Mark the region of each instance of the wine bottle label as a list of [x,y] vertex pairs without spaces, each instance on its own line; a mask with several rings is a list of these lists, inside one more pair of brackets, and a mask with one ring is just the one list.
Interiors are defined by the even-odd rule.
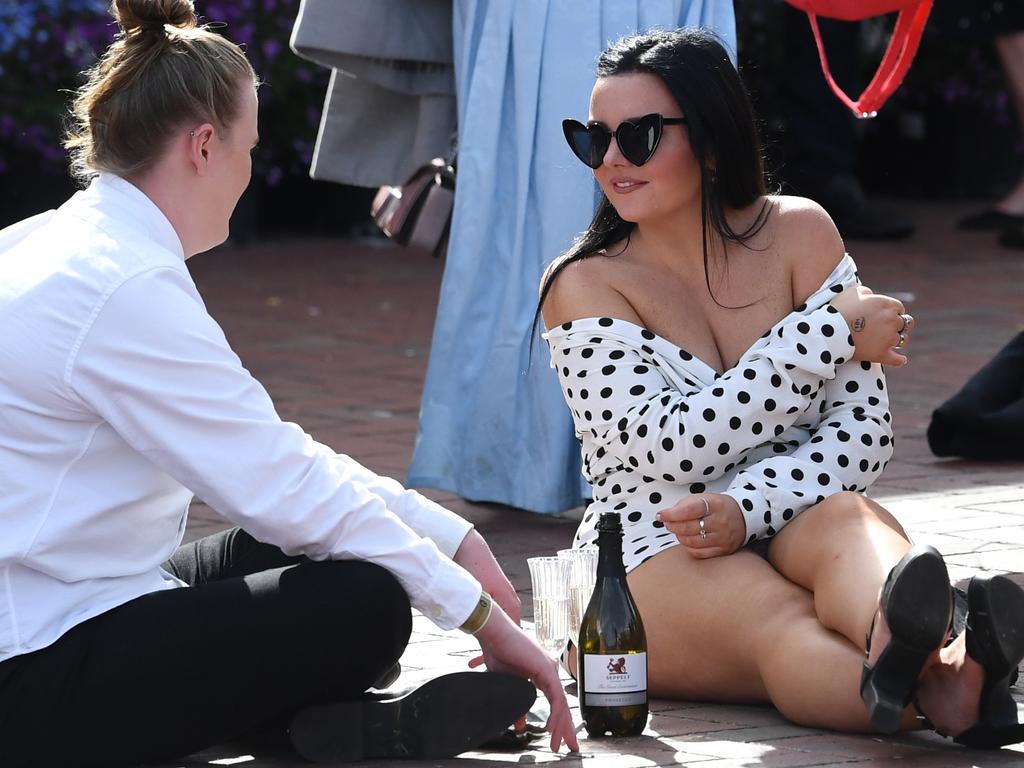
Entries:
[[585,688],[583,704],[593,706],[627,706],[643,704],[647,701],[647,664],[646,653],[618,654],[587,654],[583,655]]

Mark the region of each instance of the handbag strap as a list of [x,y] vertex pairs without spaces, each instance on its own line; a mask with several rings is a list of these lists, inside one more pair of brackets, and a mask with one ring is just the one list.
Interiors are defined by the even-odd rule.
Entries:
[[918,48],[932,5],[933,0],[922,0],[913,7],[900,11],[890,42],[875,75],[856,101],[852,100],[840,87],[831,74],[818,24],[817,15],[811,12],[807,13],[815,40],[825,79],[836,96],[859,118],[875,117],[877,111],[899,86],[907,73]]

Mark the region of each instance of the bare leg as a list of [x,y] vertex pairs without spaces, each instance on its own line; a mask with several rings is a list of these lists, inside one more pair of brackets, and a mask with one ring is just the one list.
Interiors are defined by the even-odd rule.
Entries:
[[[865,638],[877,609],[880,590],[889,571],[911,547],[905,532],[893,516],[876,503],[858,493],[840,493],[805,511],[781,531],[769,547],[770,561],[785,577],[813,592],[815,611],[822,624],[839,632],[860,648],[865,649]],[[919,696],[922,707],[940,731],[957,734],[977,720],[979,698],[984,676],[982,668],[966,655],[962,636],[947,648],[937,651],[922,673]],[[882,619],[876,624],[871,656],[875,658],[888,641],[888,631]],[[914,721],[917,712],[907,711],[903,727],[919,727]]]
[[966,654],[966,635],[961,635],[948,647],[941,650],[941,661],[925,670],[919,682],[918,698],[921,708],[940,732],[951,735],[957,735],[978,721],[980,713],[980,695],[985,679],[985,670]]
[[769,561],[786,578],[810,591],[814,596],[815,612],[823,625],[840,633],[863,651],[865,647],[865,638],[877,609],[881,588],[890,570],[912,546],[899,523],[881,506],[860,494],[844,492],[832,496],[805,511],[790,523],[772,540],[769,551]]
[[857,690],[863,652],[840,634],[824,628],[816,616],[811,593],[780,576],[766,561],[746,550],[711,560],[696,561],[676,546],[657,555],[629,575],[630,588],[644,619],[648,642],[649,685],[652,696],[719,701],[769,701],[795,723],[861,733],[869,730],[867,715]]
[[[810,509],[788,525],[771,543],[769,564],[746,549],[726,557],[697,561],[680,548],[666,550],[630,573],[630,588],[645,620],[648,642],[649,685],[652,696],[719,701],[769,701],[793,722],[844,731],[869,732],[867,712],[859,695],[859,678],[864,656],[864,638],[876,610],[881,586],[890,569],[911,547],[902,527],[880,506],[857,494],[843,492]],[[962,700],[972,703],[975,718],[980,687],[964,689],[964,663],[962,641],[936,656],[924,675],[927,686],[921,693],[929,699],[963,690]],[[920,727],[915,711],[908,709],[904,716],[904,729]],[[882,621],[873,640],[882,647],[888,640]],[[940,728],[947,727],[935,717],[947,718],[947,713],[929,713]]]
[[[1002,65],[1015,106],[1019,122],[1024,131],[1024,31],[998,37],[995,41]],[[1024,214],[1024,176],[994,207],[1006,213]]]

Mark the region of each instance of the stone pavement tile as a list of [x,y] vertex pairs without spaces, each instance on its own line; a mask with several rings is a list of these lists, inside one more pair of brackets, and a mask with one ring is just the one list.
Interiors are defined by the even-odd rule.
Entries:
[[[635,766],[687,764],[697,762],[702,766],[744,765],[749,766],[814,766],[851,761],[844,750],[833,747],[810,749],[796,743],[795,737],[814,731],[793,726],[777,726],[755,729],[721,729],[721,723],[704,723],[710,728],[717,726],[719,730],[697,730],[684,734],[667,734],[652,723],[641,737],[626,739],[590,739],[581,733],[580,756],[562,756],[560,763],[582,762],[586,765]],[[544,749],[536,749],[524,755],[489,753],[471,753],[482,761],[550,762],[557,758]],[[883,750],[881,754],[913,754],[912,748],[894,748]]]
[[869,758],[876,759],[903,759],[927,754],[935,750],[934,746],[926,742],[913,743],[905,737],[887,738],[825,732],[820,732],[816,734],[784,739],[775,743],[784,744],[787,749],[859,759]]
[[[707,738],[697,735],[690,737],[663,737],[659,741],[680,753],[705,756],[722,760],[741,761],[747,765],[788,767],[820,765],[829,762],[836,762],[844,759],[844,754],[839,751],[829,753],[822,750],[810,750],[788,745],[799,739],[784,739],[774,743],[733,741],[728,738],[728,731]],[[717,765],[710,762],[708,766]]]
[[[559,757],[546,750],[523,753],[470,753],[447,764],[453,768],[463,768],[468,764],[481,767],[497,768],[503,763],[529,764],[538,763],[565,766],[569,768],[638,768],[696,764],[701,766],[714,764],[714,760],[705,755],[691,754],[675,750],[649,737],[642,736],[629,739],[605,739],[602,745],[595,747],[580,745],[581,751],[577,754],[567,754],[563,751]],[[480,758],[469,763],[474,756]]]
[[[970,498],[965,508],[1001,512],[1010,512],[1019,513],[1024,512],[1024,488],[1018,485],[1014,492],[1003,494],[1003,498]],[[1024,477],[1024,469],[1022,469],[1020,477]]]
[[920,483],[901,481],[903,488],[888,484],[884,486],[887,500],[911,497],[917,500],[942,505],[980,505],[992,503],[1009,503],[1011,510],[1024,511],[1024,468],[1018,471],[1005,473],[979,470],[968,473],[947,473],[936,475]]
[[[978,532],[989,535],[997,535],[1000,529],[1017,527],[1024,517],[1012,511],[1002,512],[994,512],[986,510],[972,509],[974,510],[964,510],[965,514],[959,515],[952,519],[927,521],[913,524],[914,529],[922,532],[951,533],[969,536],[973,533]],[[895,508],[899,510],[899,505],[889,505]]]
[[[696,734],[707,735],[728,731],[732,734],[756,730],[737,723],[708,720],[692,717],[663,716],[653,712],[648,724],[648,730],[661,736],[691,736]],[[768,726],[773,728],[786,726]]]
[[678,718],[671,720],[667,718],[654,721],[649,726],[652,731],[664,736],[694,738],[702,740],[724,740],[747,743],[766,743],[803,736],[818,735],[824,733],[817,729],[804,727],[788,723],[753,727],[746,727],[735,724],[723,723],[716,723]]
[[910,531],[914,538],[915,543],[928,544],[935,547],[945,556],[988,552],[993,550],[1014,548],[1013,544],[994,542],[978,538],[968,538],[959,535],[940,533],[921,533],[912,525],[900,518],[905,527]]
[[698,709],[704,705],[698,702],[693,702],[675,701],[663,699],[651,699],[649,702],[649,709],[650,713],[667,714],[665,715],[674,714],[678,716],[685,716],[685,711]]
[[709,762],[702,762],[698,764],[703,768],[760,768],[764,766],[785,766],[789,765],[812,766],[816,768],[831,768],[841,766],[845,767],[863,765],[877,766],[883,764],[879,761],[859,760],[846,760],[838,759],[833,756],[823,756],[801,755],[798,762],[789,762],[797,759],[786,753],[769,752],[764,756],[753,759],[715,759]]
[[677,702],[661,702],[663,708],[660,712],[657,707],[651,707],[659,716],[690,719],[728,724],[734,724],[738,727],[752,728],[761,727],[775,727],[788,724],[787,720],[773,707],[766,705],[749,705],[693,703],[685,709],[680,709]]
[[894,768],[1020,768],[1024,759],[1019,754],[1013,755],[993,755],[977,753],[966,749],[956,750],[951,749],[948,754],[934,754],[926,756],[910,758],[904,758],[892,761],[873,761],[869,764],[874,768],[884,766]]
[[931,753],[902,758],[891,763],[884,761],[871,763],[873,766],[889,764],[909,768],[1020,768],[1024,763],[1024,748],[1012,747],[988,751],[973,750],[962,747],[934,733],[915,735],[919,739],[935,745],[936,749]]
[[[1007,505],[998,511],[1013,512],[1024,512],[1021,501],[1024,490],[1024,466],[1020,472],[1009,475],[996,475],[982,471],[973,471],[965,475],[955,475],[952,480],[946,475],[938,475],[932,484],[926,487],[909,489],[886,485],[880,488],[872,487],[871,497],[882,500],[886,506],[898,505],[917,510],[921,515],[932,509],[934,519],[943,519],[939,513],[957,509],[988,504]],[[963,515],[975,517],[978,510],[967,510]]]
[[984,570],[1000,572],[1024,572],[1024,548],[988,551],[983,553],[958,555],[947,558],[947,564],[974,568],[980,571]]
[[[590,739],[581,733],[580,752],[577,756],[564,754],[559,759],[545,749],[536,749],[524,754],[484,752],[470,753],[466,757],[477,757],[482,765],[487,762],[494,768],[501,762],[531,763],[536,762],[555,762],[571,765],[579,763],[588,767],[632,768],[638,766],[687,765],[695,763],[703,768],[720,767],[728,765],[793,767],[829,764],[844,760],[841,755],[799,750],[777,745],[741,741],[739,737],[730,739],[730,732],[711,732],[697,736],[678,738],[661,734],[650,727],[642,736],[630,738],[612,738]],[[451,764],[460,768],[465,764],[459,759]]]
[[[910,524],[931,523],[945,523],[955,530],[965,530],[959,525],[969,518],[979,517],[987,513],[991,514],[992,510],[982,508],[974,509],[974,494],[958,495],[941,492],[908,492],[904,489],[895,490],[888,488],[880,489],[877,493],[873,487],[870,496],[888,509],[898,510],[902,520]],[[1004,508],[995,511],[1002,512],[1008,511]],[[1014,509],[1011,500],[1010,513]],[[955,519],[950,516],[955,512]],[[997,503],[1007,500],[999,499]]]
[[[1018,547],[1024,546],[1024,524],[1016,525],[1001,524],[984,529],[969,530],[964,532],[975,536],[982,535],[988,535],[991,539],[993,543],[1010,546],[1014,545]],[[1014,515],[1014,520],[1024,523],[1024,517],[1018,515]]]

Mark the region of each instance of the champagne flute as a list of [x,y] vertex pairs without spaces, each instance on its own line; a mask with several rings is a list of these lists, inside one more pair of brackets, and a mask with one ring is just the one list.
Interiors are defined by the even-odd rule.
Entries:
[[558,659],[565,647],[569,633],[569,583],[571,564],[567,559],[551,556],[527,558],[527,562],[530,570],[533,596],[535,638],[540,645],[553,659]]
[[563,549],[558,551],[558,556],[570,562],[569,593],[570,597],[569,612],[569,641],[577,643],[581,621],[589,603],[596,579],[596,574],[599,550],[594,544],[580,548]]

